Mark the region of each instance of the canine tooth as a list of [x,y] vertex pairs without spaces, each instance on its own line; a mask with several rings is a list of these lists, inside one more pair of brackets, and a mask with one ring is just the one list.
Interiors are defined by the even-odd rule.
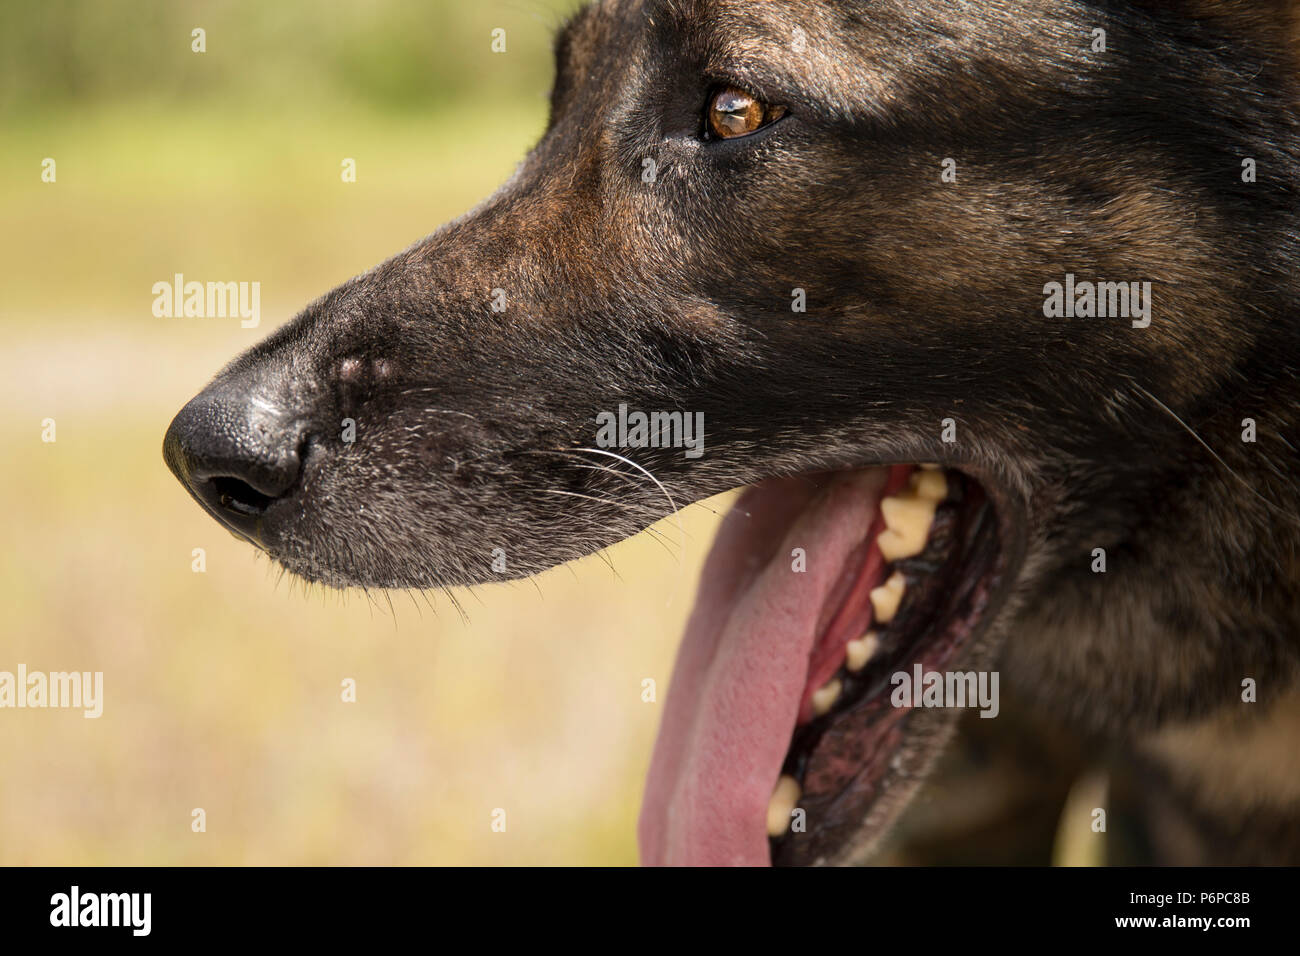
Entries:
[[848,671],[856,673],[862,669],[870,660],[879,648],[879,642],[875,631],[869,631],[859,639],[849,641],[846,646],[846,667]]
[[928,471],[933,471],[939,469],[939,465],[936,463],[923,463],[919,465],[919,468]]
[[914,495],[884,497],[879,504],[886,527],[876,539],[882,555],[889,562],[919,554],[923,551],[933,518],[937,501]]
[[889,622],[897,611],[902,599],[905,588],[905,581],[901,573],[896,571],[882,585],[870,591],[870,599],[872,603],[876,622],[883,624]]
[[913,494],[917,497],[938,502],[946,498],[948,491],[946,479],[942,471],[921,470],[913,473],[910,479],[910,488]]
[[812,694],[811,701],[814,713],[818,716],[826,714],[834,705],[840,694],[842,687],[841,680],[833,679]]
[[789,826],[792,813],[801,795],[801,789],[798,782],[790,775],[781,775],[770,798],[766,821],[768,836],[778,837],[784,834]]

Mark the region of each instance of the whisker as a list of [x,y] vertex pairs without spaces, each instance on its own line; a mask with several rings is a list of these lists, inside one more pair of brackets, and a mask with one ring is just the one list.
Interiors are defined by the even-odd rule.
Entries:
[[1189,425],[1172,410],[1144,387],[1134,382],[1133,387],[1145,395],[1184,429],[1240,484],[1271,511],[1293,523],[1300,523],[1300,517],[1289,512],[1266,497],[1257,490],[1244,478],[1239,474]]

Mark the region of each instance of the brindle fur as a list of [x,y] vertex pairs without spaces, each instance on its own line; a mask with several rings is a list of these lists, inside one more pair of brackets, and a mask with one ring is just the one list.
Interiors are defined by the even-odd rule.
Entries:
[[[290,571],[333,586],[442,587],[491,580],[490,550],[505,547],[512,574],[529,575],[630,536],[680,504],[773,476],[896,461],[941,461],[979,474],[1025,531],[1013,593],[963,664],[998,662],[1007,691],[1083,740],[1111,742],[1151,781],[1152,860],[1300,860],[1297,676],[1300,657],[1297,252],[1296,50],[1290,3],[1132,0],[603,0],[578,12],[559,35],[550,127],[512,179],[480,208],[325,296],[221,373],[213,388],[261,397],[284,410],[304,447],[304,472],[291,500],[268,511],[258,541]],[[627,451],[647,473],[593,453],[595,413],[618,407],[704,411],[709,442],[703,459],[650,449]],[[911,716],[908,743],[857,840],[818,860],[860,860],[886,831],[953,731],[951,716],[930,710]],[[1150,328],[1119,319],[1044,319],[1042,286],[1067,274],[1154,283]],[[702,109],[718,83],[741,85],[792,112],[748,140],[701,141]],[[355,444],[337,440],[344,417],[358,422]],[[1241,702],[1244,677],[1258,681],[1259,703]],[[941,442],[941,419],[957,420],[958,442]],[[808,313],[791,313],[793,289],[806,289]],[[1244,157],[1257,161],[1257,182],[1241,181]],[[1242,442],[1243,418],[1257,422],[1258,442]],[[1107,549],[1106,573],[1090,570],[1096,547]],[[940,181],[946,157],[956,159],[957,182]],[[1093,28],[1106,30],[1106,53],[1092,52]],[[493,289],[505,291],[507,311],[491,310]],[[655,182],[642,181],[645,158],[657,162]]]

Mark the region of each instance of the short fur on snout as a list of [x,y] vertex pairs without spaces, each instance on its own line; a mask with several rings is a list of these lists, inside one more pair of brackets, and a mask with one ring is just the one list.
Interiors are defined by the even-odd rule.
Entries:
[[[680,505],[745,485],[882,464],[932,461],[979,478],[1004,521],[1005,589],[956,667],[996,666],[1016,697],[1091,740],[1105,740],[1156,769],[1163,812],[1196,821],[1167,840],[1152,835],[1153,860],[1300,862],[1300,764],[1278,762],[1276,740],[1295,740],[1300,652],[1300,431],[1296,19],[1285,0],[919,0],[605,0],[583,7],[558,34],[549,128],[511,180],[479,208],[326,295],[219,375],[207,392],[271,406],[292,450],[293,487],[271,488],[243,532],[292,572],[334,586],[447,587],[501,579],[490,554],[504,548],[510,575],[529,575],[631,536]],[[895,765],[853,838],[798,862],[861,860],[887,830],[953,731],[950,712],[911,715]],[[597,416],[623,407],[704,415],[707,452],[692,459],[676,448],[599,449]],[[1053,282],[1149,282],[1150,320],[1047,313]],[[735,87],[789,112],[739,139],[710,137],[704,113],[717,89]],[[168,457],[183,478],[197,473],[183,440],[169,438]],[[1258,703],[1242,703],[1244,679],[1258,682]],[[1232,783],[1218,771],[1231,752]]]

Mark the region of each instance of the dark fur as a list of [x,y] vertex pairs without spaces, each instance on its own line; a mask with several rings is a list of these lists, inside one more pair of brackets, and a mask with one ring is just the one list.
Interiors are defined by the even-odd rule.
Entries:
[[[306,458],[300,486],[266,513],[258,542],[294,573],[335,586],[434,587],[491,580],[490,551],[505,548],[512,573],[531,574],[622,539],[681,504],[771,476],[894,461],[941,461],[980,475],[1023,537],[1013,593],[969,660],[999,658],[1005,687],[1084,734],[1121,741],[1165,782],[1156,812],[1212,819],[1257,855],[1191,849],[1185,832],[1156,846],[1156,858],[1300,859],[1300,779],[1261,771],[1230,796],[1215,791],[1222,746],[1244,753],[1298,726],[1284,705],[1300,659],[1297,314],[1296,66],[1290,5],[1280,2],[809,0],[607,0],[581,11],[560,34],[550,129],[508,184],[476,211],[329,294],[222,373],[214,388],[268,394],[291,413]],[[676,450],[629,452],[655,478],[593,453],[596,412],[629,407],[705,412],[708,453],[693,462]],[[1044,319],[1042,287],[1066,274],[1154,282],[1154,318],[1146,330],[1119,319]],[[829,860],[857,859],[885,830],[950,733],[948,716],[914,715],[904,757],[858,839]],[[743,141],[700,141],[702,111],[717,82],[739,84],[791,109],[789,118]],[[1243,677],[1259,681],[1260,704],[1240,702]],[[336,440],[344,417],[358,422],[355,445]],[[958,443],[940,442],[942,418],[958,420]],[[808,314],[791,314],[793,288],[807,289]],[[1108,550],[1107,574],[1089,570],[1094,547]],[[1258,182],[1241,182],[1241,158],[1257,160]],[[957,159],[957,183],[940,182],[943,158]],[[1258,421],[1258,443],[1240,441],[1245,417]],[[1108,53],[1089,50],[1096,26],[1106,29]],[[659,164],[656,183],[641,181],[645,157]],[[508,311],[490,310],[495,288],[506,290]],[[803,54],[790,46],[796,26],[808,36]]]

